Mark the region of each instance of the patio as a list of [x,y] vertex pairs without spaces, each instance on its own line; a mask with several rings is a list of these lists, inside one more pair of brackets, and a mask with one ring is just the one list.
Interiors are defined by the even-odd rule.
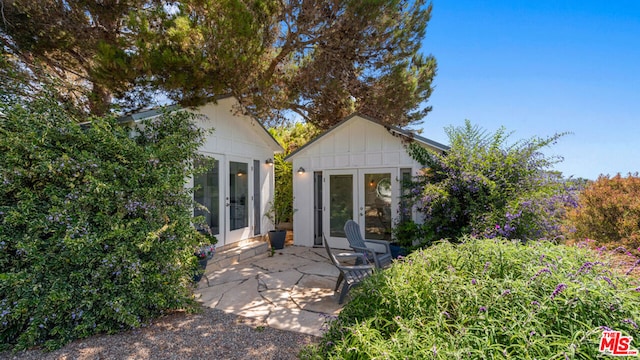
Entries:
[[338,314],[342,307],[338,303],[333,291],[339,272],[331,263],[324,248],[314,248],[298,246],[288,246],[269,257],[267,252],[262,252],[256,256],[245,259],[240,258],[235,263],[222,266],[218,263],[209,264],[196,292],[196,299],[205,306],[241,316],[257,319],[266,326],[318,336],[322,335],[325,318]]

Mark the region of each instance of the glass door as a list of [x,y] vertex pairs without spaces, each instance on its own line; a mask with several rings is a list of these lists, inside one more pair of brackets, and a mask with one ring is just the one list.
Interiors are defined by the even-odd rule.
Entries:
[[391,240],[391,233],[394,212],[397,208],[397,179],[391,175],[397,175],[397,169],[362,169],[358,170],[343,170],[325,171],[324,178],[323,231],[326,237],[331,239],[331,247],[348,248],[348,242],[343,228],[347,220],[354,219],[360,226],[361,232],[365,239],[378,240]]
[[359,215],[360,219],[361,230],[366,239],[391,241],[392,211],[392,192],[391,173],[387,172],[382,173],[374,172],[370,173],[361,171],[360,176],[361,189],[359,202],[361,206]]
[[248,162],[236,161],[229,161],[228,166],[228,191],[226,199],[226,215],[228,226],[225,243],[232,243],[249,237],[249,216],[252,208],[250,199],[249,184],[249,167]]
[[331,244],[332,247],[348,248],[344,229],[345,221],[356,218],[357,189],[355,180],[357,179],[357,171],[345,170],[347,171],[327,171],[325,177],[325,184],[327,191],[324,192],[325,197],[324,206],[324,217],[323,221],[324,229],[324,233],[326,237],[332,239]]
[[323,246],[323,236],[322,238],[323,230],[323,185],[323,176],[322,172],[316,171],[314,174],[314,246]]
[[194,200],[195,204],[194,211],[194,216],[203,216],[205,220],[205,224],[199,227],[198,231],[208,232],[214,235],[219,235],[221,227],[221,219],[220,215],[221,211],[220,184],[221,171],[220,164],[221,160],[211,157],[204,163],[197,164],[196,166],[204,166],[208,169],[205,172],[195,175],[193,179],[194,184]]
[[253,174],[254,172],[253,181],[253,219],[254,217],[253,224],[254,229],[252,234],[257,236],[257,235],[261,234],[261,207],[260,209],[262,199],[261,198],[261,162],[258,160],[253,160]]

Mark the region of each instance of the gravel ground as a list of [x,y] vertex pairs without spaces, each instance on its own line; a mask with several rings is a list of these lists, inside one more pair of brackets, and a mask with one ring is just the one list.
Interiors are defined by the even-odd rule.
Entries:
[[305,345],[318,342],[319,338],[309,335],[270,328],[253,319],[227,314],[219,310],[207,308],[198,314],[175,313],[156,320],[153,324],[147,327],[114,335],[101,335],[75,341],[60,349],[52,352],[43,352],[39,350],[32,350],[16,353],[0,352],[0,359],[18,359],[22,360],[39,359],[162,359],[279,359],[296,359],[299,352]]

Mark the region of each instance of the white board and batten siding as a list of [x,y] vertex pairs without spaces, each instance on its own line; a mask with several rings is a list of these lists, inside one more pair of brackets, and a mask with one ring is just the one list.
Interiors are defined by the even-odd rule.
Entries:
[[237,102],[232,96],[217,100],[217,104],[209,103],[194,110],[194,113],[205,115],[203,119],[195,121],[197,125],[204,129],[214,129],[213,133],[208,135],[204,145],[201,149],[202,153],[224,154],[230,156],[236,156],[261,160],[264,166],[267,159],[273,159],[274,152],[281,152],[282,150],[276,147],[275,141],[271,138],[258,121],[252,117],[235,114],[233,107]]
[[[265,234],[274,227],[264,215],[268,209],[268,204],[273,200],[274,188],[274,168],[272,164],[266,164],[267,159],[273,160],[274,153],[282,152],[282,149],[257,120],[249,116],[236,114],[234,107],[237,103],[236,99],[232,97],[217,98],[217,103],[209,103],[191,111],[205,116],[200,119],[196,120],[196,124],[203,129],[215,129],[212,133],[208,134],[204,144],[200,150],[201,154],[216,158],[221,165],[221,183],[226,182],[230,175],[228,169],[229,161],[233,161],[247,163],[249,168],[249,185],[251,201],[258,194],[253,193],[253,188],[259,188],[260,208],[260,234]],[[218,247],[257,236],[254,230],[255,213],[251,212],[249,218],[250,226],[244,229],[239,234],[230,235],[221,228],[218,238]],[[225,202],[228,195],[224,191],[229,189],[222,186],[220,190],[221,208],[229,205]],[[255,187],[253,174],[259,170],[259,184]],[[188,186],[193,187],[193,179],[189,179]],[[259,162],[259,169],[253,167]]]
[[[196,126],[208,130],[215,130],[207,134],[204,144],[199,151],[206,156],[217,159],[219,166],[219,196],[220,226],[217,246],[221,246],[267,233],[273,226],[263,215],[267,210],[269,202],[273,200],[274,188],[274,172],[273,165],[267,164],[267,159],[273,159],[275,153],[279,153],[283,150],[258,121],[252,117],[238,114],[233,110],[238,101],[233,97],[227,96],[218,98],[214,101],[193,109],[180,109],[176,106],[172,106],[172,111],[187,111],[201,115],[195,121]],[[249,195],[246,201],[253,201],[254,196],[259,195],[260,220],[256,219],[253,206],[249,206],[249,226],[235,231],[229,231],[228,225],[229,190],[230,162],[246,163],[248,168],[248,181]],[[124,117],[120,120],[124,123],[132,123],[140,127],[140,121],[157,117],[161,112],[157,110],[150,110]],[[191,177],[186,180],[186,186],[192,188],[195,180]],[[256,220],[259,221],[259,230],[257,234]],[[259,179],[254,179],[254,174],[259,174]],[[253,166],[259,163],[258,169]]]
[[[314,172],[332,172],[346,170],[362,169],[373,172],[380,170],[391,173],[391,181],[395,182],[392,195],[392,208],[394,216],[397,216],[400,194],[401,169],[411,169],[411,174],[416,174],[423,167],[408,155],[405,143],[411,140],[408,136],[401,135],[373,120],[357,114],[349,117],[290,156],[288,160],[292,162],[294,173],[294,240],[296,245],[309,246],[314,246]],[[298,173],[298,168],[304,168],[304,174]]]

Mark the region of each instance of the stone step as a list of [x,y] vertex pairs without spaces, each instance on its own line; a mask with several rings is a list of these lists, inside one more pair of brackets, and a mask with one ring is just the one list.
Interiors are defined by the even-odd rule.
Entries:
[[269,250],[269,243],[266,237],[257,237],[230,244],[216,249],[216,253],[212,259],[208,261],[207,266],[205,271],[205,275],[217,271],[246,260],[259,256],[268,256]]

